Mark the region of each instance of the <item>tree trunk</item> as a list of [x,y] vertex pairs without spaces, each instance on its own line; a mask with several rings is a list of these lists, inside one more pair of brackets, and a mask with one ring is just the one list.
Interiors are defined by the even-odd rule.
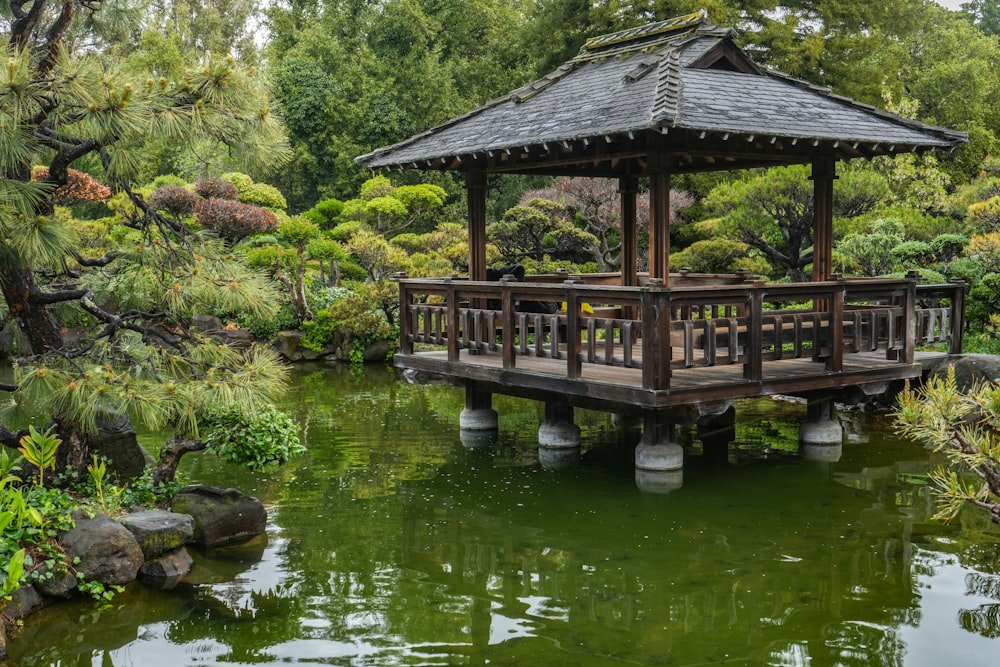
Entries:
[[9,311],[16,319],[30,346],[33,354],[43,354],[59,350],[63,347],[63,341],[59,326],[43,304],[32,303],[32,296],[39,291],[31,270],[14,266],[5,262],[0,271],[0,284]]
[[172,438],[166,442],[161,449],[159,458],[152,473],[152,480],[154,484],[170,483],[174,480],[178,466],[182,457],[189,452],[205,450],[207,446],[203,440]]

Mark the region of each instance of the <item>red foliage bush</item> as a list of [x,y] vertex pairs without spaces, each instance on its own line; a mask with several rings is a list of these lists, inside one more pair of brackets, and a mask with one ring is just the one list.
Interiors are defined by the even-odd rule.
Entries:
[[214,177],[203,177],[195,180],[195,190],[197,194],[206,199],[214,199],[237,200],[239,195],[235,185],[227,181]]
[[221,237],[231,242],[235,242],[254,233],[273,231],[277,225],[276,215],[265,209],[233,200],[215,198],[203,200],[197,210],[197,220],[204,228],[215,232]]
[[[89,174],[70,168],[67,173],[67,182],[55,190],[53,194],[55,202],[59,204],[67,204],[84,201],[105,202],[111,195],[111,189],[92,178]],[[48,179],[50,170],[46,167],[39,167],[32,172],[32,181],[39,182]]]
[[175,215],[189,215],[195,212],[201,200],[199,196],[181,186],[172,185],[158,187],[148,198],[147,203],[153,210],[166,211]]

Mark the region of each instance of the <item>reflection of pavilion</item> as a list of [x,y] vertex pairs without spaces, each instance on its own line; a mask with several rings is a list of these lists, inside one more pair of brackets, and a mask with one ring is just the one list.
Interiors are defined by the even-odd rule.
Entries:
[[[833,189],[837,161],[957,147],[967,135],[894,116],[756,65],[734,42],[734,32],[710,25],[702,13],[588,39],[578,56],[547,76],[448,123],[357,159],[368,167],[458,171],[466,176],[469,207],[469,279],[401,279],[401,347],[395,363],[400,368],[435,373],[466,385],[467,396],[461,424],[468,430],[495,430],[492,393],[519,395],[546,402],[546,415],[538,436],[543,447],[572,449],[580,443],[571,412],[576,406],[643,416],[645,433],[635,461],[640,469],[679,470],[683,457],[671,433],[679,414],[710,402],[706,417],[735,399],[781,393],[807,397],[813,402],[801,440],[812,445],[839,444],[840,432],[830,415],[829,399],[851,387],[883,392],[887,382],[921,375],[921,343],[944,342],[952,352],[961,350],[963,285],[917,286],[915,279],[841,279],[833,275]],[[673,174],[811,164],[814,184],[813,283],[771,285],[747,275],[699,275],[671,272],[669,257],[670,182]],[[576,175],[617,179],[621,194],[622,270],[614,275],[554,275],[486,282],[486,203],[488,174]],[[650,194],[649,273],[637,272],[636,196],[640,178],[648,179]]]
[[[467,628],[471,664],[539,649],[549,658],[560,646],[567,664],[590,664],[587,656],[605,649],[625,664],[641,664],[653,654],[670,664],[691,664],[697,655],[709,665],[713,649],[726,650],[738,664],[774,664],[779,653],[786,664],[838,664],[840,650],[871,646],[864,665],[896,665],[903,649],[895,634],[917,605],[910,560],[913,526],[926,522],[926,514],[908,498],[923,492],[877,470],[870,481],[863,471],[852,473],[849,487],[826,475],[827,467],[807,467],[792,473],[765,464],[734,471],[723,466],[667,498],[638,494],[626,484],[605,483],[598,497],[586,478],[532,474],[531,470],[462,465],[433,479],[408,485],[405,495],[403,563],[433,589],[448,592],[457,625]],[[783,507],[759,490],[783,485],[782,495],[814,510]],[[521,492],[504,495],[503,503],[490,499],[489,489],[512,485]],[[724,500],[714,489],[726,489]]]

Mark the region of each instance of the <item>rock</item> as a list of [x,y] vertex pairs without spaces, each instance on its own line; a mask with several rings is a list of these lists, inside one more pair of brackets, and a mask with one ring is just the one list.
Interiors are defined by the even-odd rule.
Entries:
[[217,317],[212,315],[202,314],[193,316],[190,323],[191,328],[199,330],[203,332],[211,332],[213,333],[223,328],[222,321]]
[[98,435],[89,437],[88,444],[91,452],[102,456],[108,460],[108,472],[121,483],[142,476],[145,466],[154,464],[153,459],[137,441],[135,429],[127,415],[122,414],[112,420],[98,420]]
[[386,360],[390,353],[390,346],[389,341],[379,340],[368,345],[364,351],[363,356],[365,362],[377,362]]
[[192,542],[194,538],[194,520],[192,516],[160,510],[150,510],[127,515],[120,520],[121,525],[130,531],[140,546],[145,560],[149,562]]
[[304,336],[304,333],[299,331],[282,331],[277,334],[274,343],[274,347],[283,358],[289,361],[300,361],[305,360],[304,352],[314,352],[301,347],[301,340]]
[[158,559],[146,562],[140,569],[140,573],[146,583],[162,590],[169,590],[174,588],[181,579],[191,571],[194,561],[185,548],[182,547],[161,555]]
[[255,343],[255,339],[248,329],[231,329],[223,328],[210,332],[213,337],[219,339],[221,343],[236,349],[247,349]]
[[142,550],[130,531],[107,516],[100,515],[92,519],[85,518],[77,519],[75,527],[61,536],[59,542],[70,559],[79,558],[79,564],[75,567],[87,580],[96,581],[106,585],[118,585],[128,583],[134,580],[143,561]]
[[929,376],[938,375],[947,375],[949,366],[954,366],[956,385],[963,391],[968,389],[977,382],[1000,382],[1000,356],[983,354],[964,354],[960,355],[951,355],[936,364],[929,372]]
[[13,593],[10,601],[2,608],[3,614],[11,618],[15,619],[23,617],[46,606],[46,601],[38,591],[31,585],[22,585],[22,587]]
[[51,577],[45,576],[49,569],[43,564],[39,569],[39,578],[34,585],[41,594],[52,597],[66,599],[70,597],[77,588],[78,581],[75,575],[65,569],[61,572],[57,571],[53,572]]
[[266,526],[266,512],[261,502],[234,489],[224,489],[200,485],[185,488],[175,496],[172,507],[173,512],[192,515],[194,522],[194,540],[197,545],[208,548],[244,541],[263,532]]

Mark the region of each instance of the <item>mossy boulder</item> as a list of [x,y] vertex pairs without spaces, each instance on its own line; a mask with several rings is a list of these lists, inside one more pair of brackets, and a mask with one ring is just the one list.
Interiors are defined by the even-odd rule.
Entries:
[[131,514],[122,518],[119,522],[132,533],[139,545],[146,561],[152,561],[193,541],[194,537],[194,518],[190,515],[158,510],[151,510]]
[[106,585],[119,585],[128,583],[134,580],[144,560],[141,548],[131,532],[114,520],[104,515],[99,515],[93,518],[77,518],[75,527],[60,536],[59,541],[70,560],[80,558],[75,569],[90,581],[97,581]]
[[194,522],[194,542],[204,548],[209,548],[242,542],[263,532],[266,526],[266,512],[261,502],[257,499],[230,488],[226,489],[202,485],[188,487],[176,494],[171,508],[173,512],[192,515]]

